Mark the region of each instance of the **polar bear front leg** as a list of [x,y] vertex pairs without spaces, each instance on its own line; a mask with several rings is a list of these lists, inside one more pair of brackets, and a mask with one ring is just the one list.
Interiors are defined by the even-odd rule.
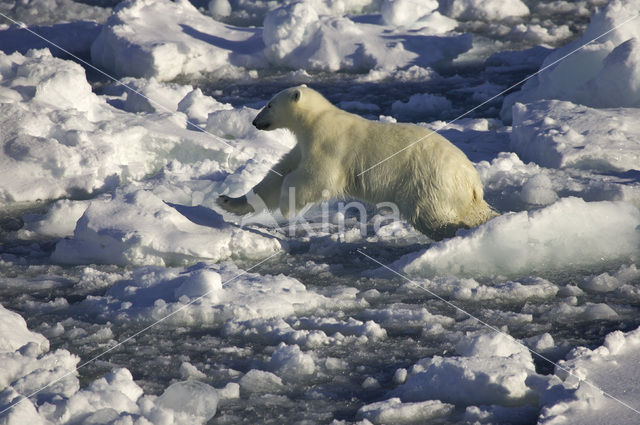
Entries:
[[323,198],[323,191],[328,190],[331,196],[339,192],[338,184],[335,181],[335,171],[333,174],[328,170],[318,169],[307,171],[305,167],[297,169],[285,177],[282,187],[280,197],[280,210],[283,216],[287,218],[291,218],[307,205],[313,203],[320,202]]
[[297,167],[300,161],[300,148],[296,145],[292,150],[282,157],[282,159],[269,171],[263,180],[252,189],[254,193],[260,197],[269,210],[276,210],[279,206],[281,190],[285,177]]
[[[285,176],[295,168],[300,160],[300,151],[297,145],[291,151],[284,155],[278,163],[270,170],[260,183],[253,187],[252,191],[243,196],[237,198],[233,198],[226,195],[220,195],[217,200],[217,204],[227,211],[239,215],[243,215],[255,212],[256,209],[260,210],[265,207],[269,210],[276,210],[279,206],[281,189]],[[260,198],[256,199],[255,195]]]

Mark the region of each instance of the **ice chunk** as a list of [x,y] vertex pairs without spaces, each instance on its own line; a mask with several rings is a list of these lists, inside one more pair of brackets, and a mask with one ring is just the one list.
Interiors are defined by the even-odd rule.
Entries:
[[580,285],[580,288],[590,292],[603,293],[614,291],[624,285],[630,284],[633,285],[633,282],[640,279],[640,272],[634,264],[627,266],[621,266],[619,270],[613,274],[604,273],[586,278]]
[[288,345],[281,343],[276,349],[272,355],[270,362],[270,368],[276,372],[280,376],[285,378],[290,381],[304,379],[315,372],[315,363],[312,356],[301,351],[298,345]]
[[[599,107],[640,107],[640,38],[631,38],[614,48],[604,59],[602,68],[594,78],[585,84],[585,91],[578,99],[582,103]],[[594,92],[597,96],[594,100]]]
[[[413,65],[425,66],[452,59],[471,48],[472,41],[470,35],[434,36],[452,30],[457,22],[436,12],[426,13],[411,31],[369,23],[355,22],[343,14],[347,9],[362,9],[363,4],[318,1],[290,2],[269,11],[265,16],[263,28],[242,28],[224,24],[202,14],[187,1],[173,2],[168,1],[135,0],[121,4],[107,22],[91,49],[93,63],[121,76],[153,77],[163,81],[173,80],[180,75],[195,77],[204,75],[222,77],[244,75],[247,69],[261,69],[270,66],[298,69],[332,71],[343,70],[364,72],[374,69],[393,70],[407,68]],[[219,12],[213,12],[218,19],[228,10],[224,4]],[[216,2],[215,9],[222,5]]]
[[360,408],[357,413],[358,419],[366,419],[376,424],[406,424],[421,423],[437,418],[448,416],[453,410],[455,406],[436,400],[429,400],[421,402],[408,402],[404,403],[398,398],[392,398],[387,400],[366,405]]
[[530,12],[528,7],[521,0],[509,0],[505,1],[497,0],[443,0],[442,7],[446,15],[457,19],[466,20],[483,20],[490,21],[501,20],[513,17],[527,16]]
[[555,347],[555,343],[553,338],[548,332],[543,334],[527,338],[523,342],[532,350],[538,353],[543,353],[551,350]]
[[187,280],[174,291],[176,298],[183,296],[193,299],[198,298],[202,298],[210,302],[217,302],[219,294],[222,289],[222,285],[220,276],[218,273],[208,270],[202,270],[197,273]]
[[513,355],[522,355],[525,359],[529,354],[527,349],[523,344],[504,334],[495,333],[489,334],[482,334],[469,338],[462,339],[455,347],[457,352],[466,357],[480,356],[481,357],[489,357],[494,356],[509,357]]
[[[539,196],[544,195],[541,200],[550,200],[553,191],[560,198],[568,196],[578,196],[588,201],[624,201],[640,206],[640,183],[634,180],[635,170],[630,170],[624,173],[614,172],[603,173],[569,167],[561,169],[544,168],[533,162],[524,163],[514,152],[502,152],[489,161],[481,161],[475,165],[483,182],[485,193],[485,197],[492,206],[500,211],[520,211],[532,208],[536,205],[525,202],[532,199],[529,195]],[[523,191],[526,184],[533,185],[531,192]],[[543,187],[537,184],[543,179]],[[583,165],[589,169],[589,163]],[[547,184],[547,178],[550,182],[550,188]]]
[[439,273],[463,275],[484,276],[533,274],[538,271],[562,270],[581,267],[597,267],[608,262],[637,258],[640,239],[640,211],[631,204],[619,202],[588,202],[575,198],[564,198],[548,207],[535,211],[505,214],[469,231],[461,232],[457,237],[439,242],[422,251],[406,256],[390,267],[412,274],[424,276]]
[[[160,397],[145,396],[142,389],[135,383],[129,369],[117,368],[94,380],[81,389],[75,372],[80,358],[62,349],[47,353],[48,341],[40,335],[27,331],[23,319],[16,320],[15,313],[9,312],[0,305],[0,324],[13,326],[12,332],[0,328],[1,341],[0,354],[0,387],[5,388],[0,394],[0,409],[11,408],[2,414],[2,423],[17,424],[84,423],[88,424],[115,423],[173,423],[184,425],[205,422],[215,415],[219,397],[217,390],[203,383],[195,381],[178,382],[168,387]],[[237,398],[238,384],[230,383],[222,390],[226,398]],[[11,346],[20,344],[21,327],[27,334],[28,342],[15,352]],[[190,377],[194,377],[198,371],[185,361],[181,370],[187,371]],[[39,396],[27,399],[23,397],[36,392]],[[6,342],[11,335],[13,342]]]
[[[328,306],[328,298],[308,289],[296,279],[284,276],[258,275],[241,270],[229,263],[205,265],[201,263],[186,269],[180,268],[144,267],[136,270],[130,280],[121,281],[109,288],[104,296],[92,296],[83,301],[79,308],[91,314],[99,314],[112,320],[125,323],[136,321],[153,322],[162,318],[165,326],[223,325],[228,319],[243,321],[284,317]],[[278,330],[262,321],[262,330],[276,334]],[[214,290],[200,300],[192,296],[204,294],[210,288]],[[227,332],[233,335],[233,325],[229,324]],[[217,273],[222,279],[222,284],[217,286],[218,280]],[[319,335],[308,335],[311,342]],[[183,295],[187,288],[192,295]],[[305,335],[296,335],[302,339]],[[237,331],[244,332],[246,328]]]
[[231,13],[232,9],[231,5],[228,0],[211,0],[208,5],[209,12],[216,18],[221,18],[228,17]]
[[589,25],[581,37],[555,51],[547,56],[541,67],[544,71],[527,81],[519,92],[512,93],[505,98],[501,112],[502,119],[511,120],[511,108],[516,102],[527,103],[542,99],[560,99],[595,107],[628,107],[640,105],[640,41],[640,27],[637,23],[629,20],[636,17],[640,6],[640,0],[616,0],[610,2],[602,9],[594,13]]
[[[259,111],[255,109],[247,107],[243,107],[239,109],[224,108],[209,113],[206,122],[206,130],[230,139],[243,138],[254,139],[259,132],[251,123]],[[281,136],[286,132],[283,130],[275,130],[274,134]],[[284,136],[285,140],[287,140],[287,136]]]
[[[378,29],[370,25],[357,24],[345,17],[319,16],[312,4],[307,2],[294,2],[271,11],[265,18],[263,37],[265,45],[265,54],[272,65],[278,65],[296,69],[300,68],[305,69],[332,71],[342,70],[365,71],[388,62],[380,55],[382,47],[387,45],[378,35]],[[401,63],[406,63],[412,55],[399,44],[395,50],[382,49]]]
[[149,191],[128,188],[117,191],[113,198],[107,197],[93,201],[77,224],[73,238],[59,241],[52,256],[53,261],[65,263],[156,264],[184,264],[204,259],[218,261],[228,258],[232,255],[256,258],[271,255],[281,248],[277,239],[267,237],[225,224],[220,221],[212,227],[201,226],[193,222]]
[[117,369],[90,383],[88,387],[76,392],[61,403],[57,410],[52,412],[52,416],[65,417],[71,422],[78,421],[94,412],[96,419],[105,414],[107,410],[113,412],[108,415],[118,417],[118,413],[139,413],[137,401],[141,396],[143,391],[133,380],[131,373],[126,369]]
[[[455,323],[455,320],[447,316],[432,314],[424,307],[419,307],[394,303],[385,308],[377,309],[366,309],[362,314],[364,318],[373,319],[378,323],[388,329],[401,330],[405,330],[408,328],[419,328],[427,326],[439,325],[449,327]],[[386,337],[386,333],[382,336]]]
[[206,375],[200,371],[197,367],[190,363],[185,361],[186,362],[182,362],[179,369],[180,375],[183,379],[202,379],[206,378]]
[[[185,115],[181,113],[157,113],[141,116],[123,112],[110,106],[105,99],[93,93],[82,68],[74,62],[53,58],[47,50],[29,52],[26,56],[16,53],[9,55],[0,52],[0,107],[2,111],[0,122],[3,129],[0,139],[0,202],[28,202],[65,197],[84,197],[98,190],[106,191],[128,180],[142,179],[155,172],[171,159],[178,159],[184,164],[205,161],[227,163],[227,155],[222,152],[233,149],[229,144],[210,135],[188,130]],[[176,95],[179,91],[188,92],[190,88],[162,87],[158,84],[150,84],[155,93],[168,91],[176,104],[184,96]],[[247,161],[245,154],[234,157],[233,161]],[[255,155],[255,148],[246,153]]]
[[[572,350],[564,361],[560,361],[555,373],[561,379],[550,382],[544,390],[542,397],[542,409],[538,424],[573,424],[578,423],[587,425],[607,423],[626,424],[636,423],[638,416],[637,411],[640,407],[637,403],[639,396],[638,386],[634,384],[640,377],[636,365],[639,359],[640,337],[640,328],[627,333],[616,331],[607,335],[603,345],[592,350],[585,347],[579,347]],[[625,403],[636,411],[621,404]]]
[[396,384],[401,384],[405,382],[407,377],[407,370],[404,368],[399,368],[394,372],[393,379],[393,383]]
[[362,382],[361,387],[366,390],[372,391],[373,390],[377,390],[381,388],[381,385],[377,379],[373,377],[369,376]]
[[512,27],[508,35],[509,38],[517,39],[523,42],[532,43],[537,43],[549,45],[556,45],[573,37],[573,32],[568,25],[563,25],[547,27],[537,24],[526,24],[522,23]]
[[464,356],[446,357],[435,356],[413,370],[406,382],[391,392],[390,395],[398,397],[403,401],[415,402],[435,399],[450,403],[466,405],[491,404],[509,405],[530,403],[535,400],[535,393],[524,383],[530,375],[535,375],[535,369],[531,355],[526,348],[504,335],[495,333],[472,337],[458,344],[457,350],[462,352]]
[[179,102],[189,93],[194,89],[189,85],[183,85],[159,82],[153,77],[149,79],[125,78],[121,80],[128,88],[118,85],[124,91],[126,99],[123,105],[124,110],[130,112],[159,112],[164,113],[177,110]]
[[381,7],[381,14],[383,22],[388,25],[399,26],[409,26],[429,14],[435,11],[439,6],[438,0],[429,0],[417,3],[409,0],[383,0]]
[[265,16],[264,29],[262,36],[266,47],[265,51],[268,57],[276,62],[280,61],[290,54],[298,47],[306,41],[305,33],[312,34],[317,26],[319,17],[316,11],[310,3],[304,2],[295,2],[277,9],[276,9]]
[[[524,161],[533,161],[545,167],[558,168],[577,168],[601,171],[622,171],[639,168],[640,160],[640,126],[637,120],[638,110],[633,108],[595,109],[565,101],[536,101],[526,105],[518,103],[513,108],[513,131],[511,135],[511,147]],[[542,200],[549,200],[551,193],[545,193]]]
[[192,380],[179,382],[170,385],[156,401],[157,405],[166,408],[192,416],[194,421],[202,422],[206,422],[215,415],[219,399],[217,390],[206,384]]
[[90,203],[89,201],[80,201],[60,200],[53,203],[45,214],[41,215],[31,214],[25,216],[25,227],[18,232],[22,237],[27,238],[33,235],[52,237],[67,237],[72,236],[77,222],[84,213]]
[[552,186],[552,183],[548,176],[541,173],[530,178],[523,186],[520,192],[520,196],[525,203],[535,205],[549,205],[556,201],[558,197]]
[[221,23],[200,13],[189,1],[174,2],[167,0],[136,0],[121,3],[108,20],[91,48],[92,62],[98,66],[120,76],[147,77],[154,77],[162,81],[172,80],[179,75],[197,76],[209,72],[229,72],[237,76],[237,66],[242,66],[256,61],[260,62],[261,51],[263,47],[260,35],[260,30],[248,28],[235,28]]
[[530,299],[545,299],[554,297],[558,291],[558,287],[545,279],[539,278],[529,278],[519,281],[510,281],[503,283],[498,283],[493,286],[487,286],[476,283],[475,285],[462,286],[455,289],[452,295],[455,299],[479,301],[482,300],[490,300],[494,302],[519,302]]
[[413,94],[407,102],[395,101],[392,105],[392,111],[400,120],[409,120],[413,121],[423,119],[437,117],[444,111],[449,111],[452,107],[451,102],[443,96],[435,95],[429,93]]
[[377,340],[386,338],[388,333],[378,324],[370,319],[365,322],[351,318],[345,321],[334,319],[336,318],[304,318],[299,321],[306,327],[317,327],[330,334],[337,333],[344,335],[353,335],[364,341],[371,340]]
[[594,321],[617,320],[619,319],[619,315],[608,305],[604,303],[592,303],[588,302],[583,305],[577,306],[562,302],[548,312],[549,317],[551,317],[553,321],[560,322],[583,322]]
[[225,335],[242,335],[243,337],[254,336],[265,340],[275,344],[282,341],[292,344],[296,344],[310,348],[315,348],[331,344],[337,342],[338,336],[332,337],[327,336],[325,332],[320,330],[295,329],[281,318],[273,319],[256,319],[242,322],[233,320],[226,322],[223,331]]
[[28,399],[26,400],[12,388],[5,388],[0,394],[0,405],[3,410],[11,405],[14,406],[5,412],[3,412],[2,423],[8,425],[19,425],[23,424],[38,425],[47,425],[51,422],[49,422],[39,414],[36,407],[32,401]]
[[240,385],[241,392],[252,393],[280,393],[283,389],[283,384],[281,379],[276,375],[272,373],[255,369],[252,369],[241,378],[239,383]]
[[42,353],[49,350],[49,341],[42,335],[28,330],[25,320],[18,314],[7,309],[0,305],[0,351],[12,352],[29,343],[34,343],[37,351],[36,354]]
[[68,397],[77,392],[79,388],[79,381],[73,373],[80,358],[63,349],[59,349],[53,352],[48,352],[48,341],[40,335],[38,336],[46,343],[29,342],[16,351],[0,351],[0,362],[3,366],[0,370],[0,385],[3,389],[8,387],[23,395],[28,395],[38,390],[41,397],[49,397],[57,395]]
[[234,109],[230,104],[224,104],[217,101],[213,98],[209,96],[205,96],[199,88],[197,88],[188,93],[177,105],[177,110],[186,114],[191,122],[193,122],[201,126],[206,123],[210,113],[221,110]]

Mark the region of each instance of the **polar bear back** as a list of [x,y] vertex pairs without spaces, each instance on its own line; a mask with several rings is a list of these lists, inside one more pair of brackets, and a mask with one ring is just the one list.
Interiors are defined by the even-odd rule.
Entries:
[[[482,184],[474,167],[463,152],[439,134],[423,127],[410,124],[399,124],[371,122],[367,130],[367,135],[359,140],[361,146],[353,152],[360,152],[352,158],[352,170],[358,170],[352,178],[352,187],[348,191],[355,196],[374,202],[393,200],[402,210],[411,211],[407,219],[415,224],[421,222],[420,227],[440,227],[448,223],[460,223],[467,227],[486,221],[486,217],[472,218],[476,202],[482,201],[483,193]],[[363,171],[373,166],[375,167],[358,176]]]

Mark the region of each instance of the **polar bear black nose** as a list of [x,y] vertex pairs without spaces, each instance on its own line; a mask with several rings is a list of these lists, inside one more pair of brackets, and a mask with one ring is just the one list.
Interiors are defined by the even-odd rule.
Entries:
[[258,119],[258,117],[257,117],[253,120],[252,124],[258,129],[261,130],[265,130],[269,128],[270,127],[270,123],[259,122]]

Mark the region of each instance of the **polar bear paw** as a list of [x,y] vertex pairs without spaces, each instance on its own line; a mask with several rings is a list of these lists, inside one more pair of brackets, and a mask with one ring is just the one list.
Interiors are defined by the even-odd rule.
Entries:
[[220,195],[217,200],[217,204],[227,211],[233,213],[237,215],[243,215],[255,212],[254,208],[247,202],[247,196],[242,196],[237,198],[233,198],[225,195]]

